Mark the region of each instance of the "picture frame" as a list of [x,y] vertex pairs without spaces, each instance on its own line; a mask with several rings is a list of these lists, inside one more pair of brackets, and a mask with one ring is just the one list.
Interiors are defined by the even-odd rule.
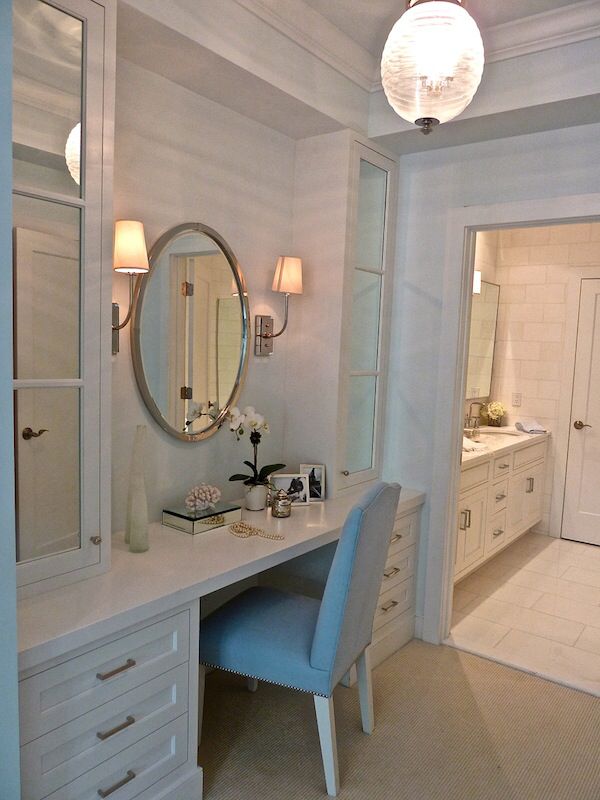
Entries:
[[293,506],[308,506],[310,501],[309,484],[309,477],[307,473],[276,473],[271,475],[270,480],[273,486],[272,492],[275,493],[280,490],[284,490],[291,500]]
[[323,502],[326,496],[325,464],[300,464],[300,472],[304,474],[308,474],[309,480],[309,492],[310,502]]

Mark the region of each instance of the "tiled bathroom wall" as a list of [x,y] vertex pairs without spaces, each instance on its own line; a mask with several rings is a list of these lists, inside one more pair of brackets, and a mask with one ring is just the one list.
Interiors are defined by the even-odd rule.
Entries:
[[[556,436],[559,429],[559,403],[561,388],[561,378],[572,365],[574,353],[565,351],[567,284],[575,268],[597,266],[600,278],[600,222],[537,228],[527,228],[499,231],[495,280],[501,287],[491,399],[501,400],[508,408],[508,424],[513,424],[520,416],[535,417]],[[544,533],[549,532],[554,465],[554,442],[551,441],[546,482],[543,519],[537,530]],[[521,407],[513,406],[514,394],[521,394]]]

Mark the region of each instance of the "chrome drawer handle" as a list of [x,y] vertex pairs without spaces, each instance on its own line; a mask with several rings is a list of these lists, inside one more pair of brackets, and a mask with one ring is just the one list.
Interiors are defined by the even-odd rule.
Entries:
[[399,605],[398,601],[394,600],[390,601],[386,604],[380,607],[382,612],[386,613],[388,612],[395,607]]
[[109,730],[105,732],[97,732],[97,738],[103,741],[126,729],[135,723],[135,718],[129,715],[124,722]]
[[396,575],[401,571],[399,567],[394,567],[388,571],[384,571],[384,579],[388,579]]
[[404,534],[398,533],[391,538],[391,543],[394,543],[402,539]]
[[511,464],[502,464],[498,465],[498,468],[503,470],[505,469],[509,469],[510,465]]
[[495,498],[497,502],[501,501],[504,499],[506,499],[507,495],[502,493],[496,495]]
[[534,478],[530,477],[528,478],[527,479],[527,484],[526,493],[533,493],[535,483]]
[[136,773],[132,770],[128,770],[125,778],[120,781],[109,788],[105,790],[99,788],[97,794],[102,798],[106,798],[130,782],[136,777]]
[[113,670],[106,673],[97,673],[96,676],[98,680],[104,681],[109,679],[137,665],[135,659],[128,658],[125,664]]
[[498,529],[493,532],[493,537],[498,537],[504,534],[504,530],[502,529]]

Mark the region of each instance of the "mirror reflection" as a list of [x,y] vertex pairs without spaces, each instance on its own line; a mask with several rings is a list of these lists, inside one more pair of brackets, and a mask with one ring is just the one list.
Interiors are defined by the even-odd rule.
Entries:
[[246,364],[248,332],[247,300],[243,278],[233,254],[215,231],[195,225],[180,227],[162,237],[150,253],[151,272],[141,282],[132,331],[134,339],[134,364],[139,387],[149,409],[163,428],[179,438],[189,440],[204,438],[216,431],[221,420],[239,392]]
[[472,304],[466,394],[466,399],[488,398],[490,394],[499,300],[500,286],[482,280],[481,285],[481,293],[473,295]]

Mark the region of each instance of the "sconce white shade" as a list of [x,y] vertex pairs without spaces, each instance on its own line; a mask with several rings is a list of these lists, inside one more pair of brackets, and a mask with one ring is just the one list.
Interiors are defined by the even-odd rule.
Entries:
[[482,273],[478,270],[474,270],[473,287],[473,294],[481,294],[482,288]]
[[[381,70],[383,87],[388,101],[398,115],[410,122],[422,125],[423,120],[444,123],[459,115],[470,103],[481,81],[484,65],[484,47],[477,24],[457,0],[412,0],[411,6],[396,23],[390,33],[383,52]],[[431,129],[423,127],[425,133]]]
[[134,274],[145,273],[149,272],[149,265],[143,223],[138,221],[128,220],[117,220],[115,226],[113,269],[117,272]]
[[76,183],[80,185],[80,159],[81,143],[81,124],[77,123],[70,132],[67,139],[65,147],[65,159],[67,167],[71,176]]
[[302,271],[302,258],[286,256],[280,256],[278,259],[272,286],[273,291],[291,294],[303,294]]

